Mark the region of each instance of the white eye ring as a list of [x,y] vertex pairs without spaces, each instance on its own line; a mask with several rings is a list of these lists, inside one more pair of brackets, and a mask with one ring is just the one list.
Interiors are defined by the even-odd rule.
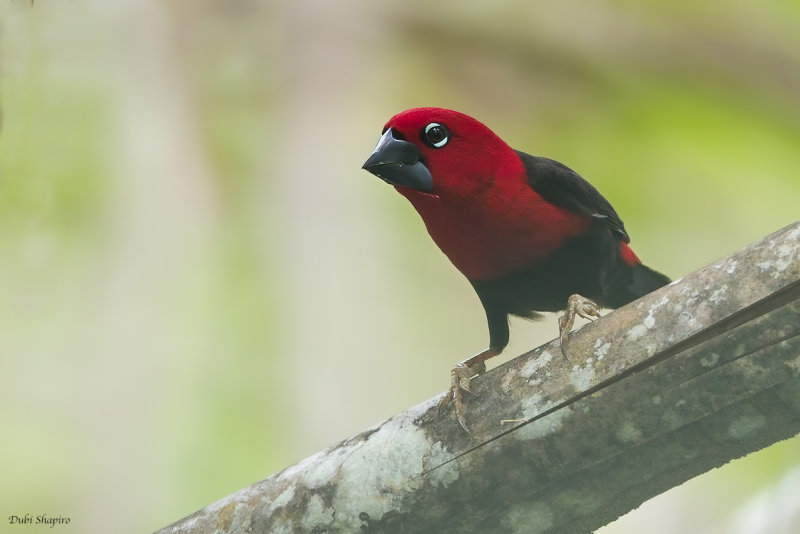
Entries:
[[449,134],[446,127],[438,123],[432,122],[427,125],[424,130],[425,140],[429,145],[435,148],[441,148],[449,141]]

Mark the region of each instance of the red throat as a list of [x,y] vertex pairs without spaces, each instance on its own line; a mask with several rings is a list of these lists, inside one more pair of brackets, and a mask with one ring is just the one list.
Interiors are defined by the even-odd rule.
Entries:
[[592,224],[590,220],[547,203],[525,183],[520,183],[515,187],[507,187],[500,191],[489,189],[481,199],[472,198],[469,203],[457,198],[430,195],[399,188],[401,193],[408,198],[422,217],[432,238],[458,269],[470,280],[488,280],[512,273],[532,264],[558,249],[566,238],[583,232]]
[[[559,247],[567,237],[581,233],[592,224],[588,217],[572,213],[547,202],[529,185],[525,167],[518,154],[482,123],[461,113],[435,108],[418,108],[395,115],[387,124],[406,140],[415,143],[420,152],[420,159],[433,177],[433,189],[429,194],[398,186],[398,191],[409,199],[422,217],[432,238],[458,269],[471,280],[486,280],[512,273],[534,263]],[[437,146],[427,143],[421,136],[432,123],[446,126],[449,135],[445,145]]]

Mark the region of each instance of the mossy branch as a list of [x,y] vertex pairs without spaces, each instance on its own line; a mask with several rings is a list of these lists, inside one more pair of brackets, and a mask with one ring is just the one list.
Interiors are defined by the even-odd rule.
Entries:
[[469,397],[468,418],[474,437],[465,434],[450,411],[438,414],[434,398],[162,529],[159,533],[237,533],[326,532],[419,533],[592,532],[655,495],[722,464],[800,432],[800,223],[796,223],[580,329],[571,336],[572,362],[565,362],[553,341],[473,379],[474,397]]

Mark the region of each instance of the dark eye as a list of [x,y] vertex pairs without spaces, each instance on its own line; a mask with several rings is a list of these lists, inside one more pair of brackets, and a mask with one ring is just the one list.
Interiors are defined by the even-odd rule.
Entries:
[[423,140],[430,146],[434,148],[441,148],[449,141],[449,134],[445,126],[434,122],[428,124],[424,129],[423,136]]

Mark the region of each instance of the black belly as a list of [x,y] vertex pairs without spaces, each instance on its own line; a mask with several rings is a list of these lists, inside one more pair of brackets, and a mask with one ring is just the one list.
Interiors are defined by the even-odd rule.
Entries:
[[514,315],[530,316],[532,312],[564,310],[569,295],[577,293],[593,300],[603,307],[613,307],[608,297],[616,280],[625,273],[616,273],[620,268],[628,267],[618,256],[618,243],[604,228],[591,233],[567,239],[561,248],[545,260],[515,273],[491,280],[471,281],[482,302]]
[[606,228],[599,227],[584,235],[568,238],[555,253],[534,265],[509,275],[490,280],[470,281],[478,295],[486,311],[490,334],[490,346],[500,350],[508,343],[508,330],[507,315],[513,315],[531,318],[536,316],[536,312],[549,312],[563,310],[570,295],[576,293],[593,300],[602,307],[617,307],[625,303],[614,296],[614,288],[626,285],[632,268],[619,258],[617,241]]

